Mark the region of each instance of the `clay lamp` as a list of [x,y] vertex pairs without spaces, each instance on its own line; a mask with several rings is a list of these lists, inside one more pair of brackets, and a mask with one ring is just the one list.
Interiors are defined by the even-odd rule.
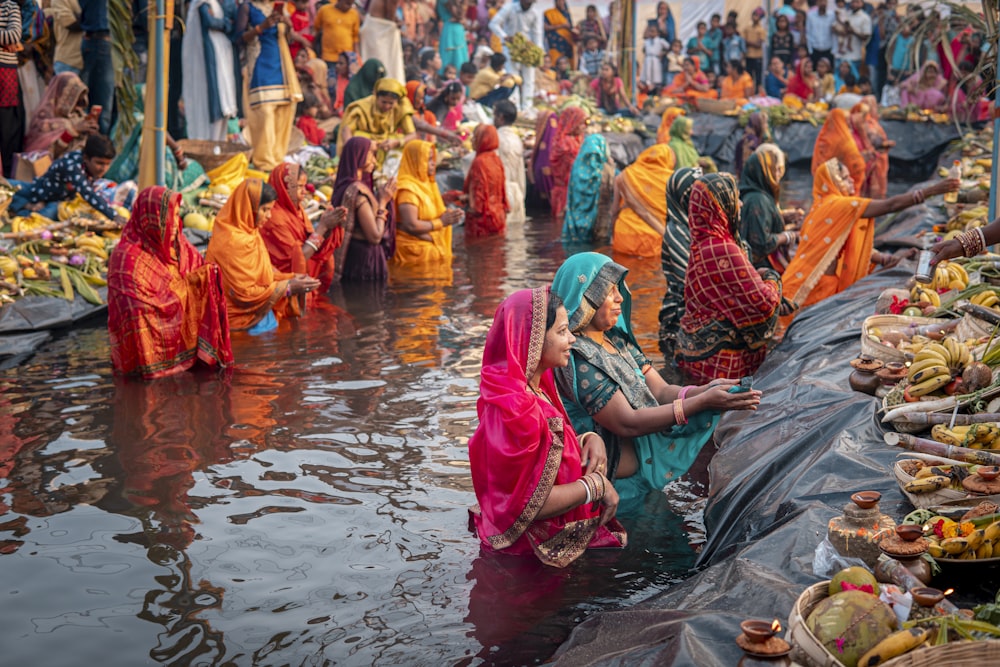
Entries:
[[[940,590],[935,588],[927,587],[915,587],[910,590],[911,595],[916,603],[922,607],[933,607],[939,603],[945,598],[946,592]],[[948,592],[952,592],[950,588]]]
[[881,497],[880,493],[876,491],[861,491],[851,495],[851,499],[860,509],[870,509],[878,503]]
[[888,362],[876,374],[885,386],[893,386],[900,380],[907,376],[908,370],[905,364],[901,362]]
[[976,474],[988,482],[995,480],[1000,474],[1000,466],[981,466],[977,469]]
[[[740,623],[742,633],[736,639],[737,644],[749,657],[771,661],[783,661],[785,656],[791,651],[790,643],[775,635],[783,629],[778,619],[771,621],[748,619]],[[741,660],[741,664],[745,664],[745,660]]]
[[904,541],[909,542],[913,542],[922,537],[924,532],[923,527],[919,525],[898,525],[895,530],[897,536]]

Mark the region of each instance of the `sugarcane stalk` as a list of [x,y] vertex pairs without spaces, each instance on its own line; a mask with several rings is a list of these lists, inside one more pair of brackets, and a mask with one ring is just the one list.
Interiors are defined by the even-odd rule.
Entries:
[[994,326],[1000,325],[1000,315],[995,311],[989,308],[970,303],[957,305],[957,310],[967,313]]
[[989,466],[1000,465],[1000,456],[983,450],[978,450],[951,445],[903,433],[887,432],[883,437],[885,442],[891,446],[898,446],[913,451],[957,460],[967,463]]
[[950,424],[954,418],[954,425],[967,425],[992,422],[1000,422],[1000,413],[992,413],[962,414],[956,415],[937,413],[922,413],[921,412],[903,414],[898,420],[917,425]]

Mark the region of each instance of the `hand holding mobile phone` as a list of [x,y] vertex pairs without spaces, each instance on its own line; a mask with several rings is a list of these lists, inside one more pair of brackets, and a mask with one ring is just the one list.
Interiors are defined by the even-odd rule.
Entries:
[[729,393],[743,393],[752,390],[753,386],[753,376],[743,376],[738,384],[733,386],[729,389]]
[[89,112],[88,117],[96,122],[98,121],[102,112],[103,108],[101,105],[92,105]]

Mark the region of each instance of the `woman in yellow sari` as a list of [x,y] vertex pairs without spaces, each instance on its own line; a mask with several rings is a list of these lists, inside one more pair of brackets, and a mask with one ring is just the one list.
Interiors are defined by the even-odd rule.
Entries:
[[660,256],[667,215],[666,196],[666,185],[675,168],[676,159],[673,150],[666,144],[655,144],[641,153],[635,161],[615,178],[614,208],[611,218],[615,221],[611,248],[618,252],[641,257]]
[[450,268],[452,259],[452,226],[462,220],[462,212],[458,209],[447,209],[435,180],[436,150],[433,143],[414,139],[405,145],[397,178],[396,202],[399,216],[396,240],[396,251],[391,263],[392,267],[425,267],[429,266]]
[[[958,179],[943,180],[929,187],[881,200],[866,199],[855,195],[856,190],[849,168],[834,157],[818,166],[814,177],[812,206],[805,219],[797,251],[783,274],[783,295],[797,307],[809,306],[841,292],[871,272],[874,265],[892,267],[912,250],[905,250],[895,255],[873,250],[874,218],[920,204],[926,197],[958,190]],[[783,317],[783,324],[787,324],[795,314]]]
[[352,137],[356,136],[368,138],[377,145],[379,165],[384,158],[385,152],[399,147],[416,138],[416,130],[413,119],[414,109],[407,96],[405,86],[394,79],[382,78],[375,85],[373,94],[352,103],[346,109],[339,131],[337,149],[339,154],[347,141]]
[[276,313],[285,316],[294,316],[300,312],[300,299],[291,297],[306,294],[319,286],[319,281],[304,274],[280,273],[273,270],[267,248],[258,228],[267,222],[277,197],[276,190],[259,179],[247,179],[236,188],[216,217],[213,233],[206,252],[206,262],[217,264],[220,269],[231,331],[248,330],[252,333],[262,333],[277,327]]

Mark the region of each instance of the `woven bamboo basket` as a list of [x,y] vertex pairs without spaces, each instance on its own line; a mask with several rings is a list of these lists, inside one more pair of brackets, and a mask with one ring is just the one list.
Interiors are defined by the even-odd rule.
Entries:
[[882,667],[940,667],[944,665],[993,665],[1000,664],[1000,640],[983,640],[985,641],[951,643],[940,646],[931,646],[914,650],[883,663]]
[[891,346],[876,342],[870,338],[871,330],[878,327],[883,333],[890,332],[903,332],[909,334],[915,327],[946,322],[946,318],[934,318],[914,317],[899,315],[875,315],[867,318],[862,325],[861,340],[861,348],[862,354],[874,357],[885,362],[905,362],[906,358],[903,352]]
[[788,623],[788,639],[792,646],[791,657],[794,662],[805,667],[842,667],[842,663],[832,654],[825,647],[812,633],[806,625],[806,620],[819,602],[828,597],[830,581],[823,581],[810,586],[799,596],[789,616]]
[[904,485],[915,478],[904,471],[901,464],[905,461],[912,461],[916,459],[901,459],[894,464],[894,474],[901,491],[916,508],[928,508],[941,505],[962,506],[971,508],[989,497],[948,488],[929,493],[915,494],[905,491]]
[[[904,380],[891,389],[882,399],[882,415],[905,402],[904,393],[906,382]],[[929,427],[921,425],[916,425],[904,421],[898,420],[891,422],[894,429],[903,433],[918,433],[928,429]]]
[[185,155],[198,162],[206,172],[220,166],[239,153],[244,153],[249,160],[253,152],[250,146],[232,142],[220,142],[205,140],[185,139],[178,142]]

